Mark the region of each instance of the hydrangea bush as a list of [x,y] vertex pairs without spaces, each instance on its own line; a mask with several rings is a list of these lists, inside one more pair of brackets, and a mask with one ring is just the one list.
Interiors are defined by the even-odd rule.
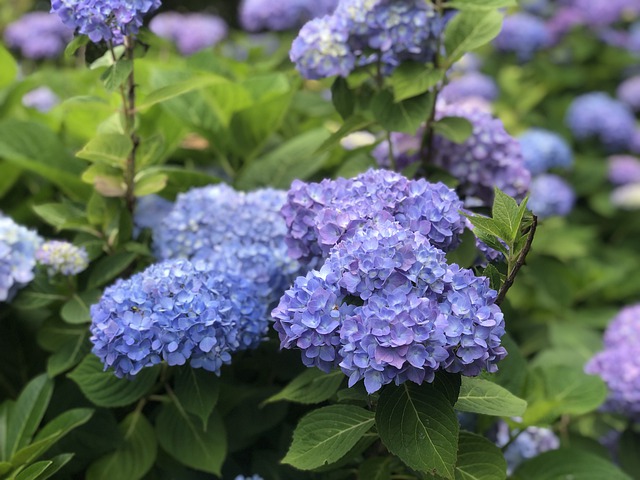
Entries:
[[129,0],[53,0],[28,13],[29,1],[0,5],[0,240],[0,477],[10,479],[148,479],[325,480],[341,478],[393,480],[427,479],[532,480],[557,478],[629,480],[638,477],[640,386],[637,373],[640,177],[637,70],[640,9],[633,0],[600,1],[428,0],[316,0],[209,2],[201,12],[193,1]]

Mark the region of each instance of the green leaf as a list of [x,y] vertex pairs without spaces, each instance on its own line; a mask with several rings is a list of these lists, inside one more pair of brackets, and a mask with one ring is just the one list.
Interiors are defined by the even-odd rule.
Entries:
[[79,332],[74,336],[69,336],[65,342],[50,355],[47,361],[47,374],[52,378],[72,368],[76,365],[90,352],[92,344],[88,340],[89,336],[89,332],[85,330]]
[[123,436],[122,440],[115,451],[104,456],[90,465],[86,474],[87,480],[105,480],[120,479],[137,480],[143,477],[152,467],[157,457],[157,440],[152,426],[143,414],[139,412],[132,412],[120,423],[119,428]]
[[137,257],[136,253],[121,252],[103,258],[101,259],[93,265],[87,284],[87,288],[91,289],[105,285],[123,272]]
[[361,463],[358,472],[358,479],[375,480],[391,480],[392,468],[396,460],[390,456],[384,457],[375,457],[367,459]]
[[54,462],[46,460],[47,461],[40,461],[28,466],[14,477],[12,477],[16,480],[35,480],[39,478],[41,474],[45,472],[50,465]]
[[444,71],[439,69],[435,69],[430,65],[426,66],[423,64],[412,62],[403,62],[393,73],[389,79],[389,82],[393,89],[395,102],[399,102],[422,94],[428,91],[444,78]]
[[462,382],[459,396],[455,406],[456,409],[462,411],[497,416],[521,416],[525,411],[527,407],[527,402],[517,397],[504,388],[490,381],[481,378],[467,377],[462,377]]
[[285,142],[275,149],[252,162],[244,169],[240,173],[236,181],[236,187],[243,189],[253,189],[266,186],[277,188],[288,189],[294,179],[306,179],[321,169],[328,155],[324,154],[317,154],[316,151],[320,146],[329,137],[329,133],[323,128],[318,128],[303,133]]
[[454,374],[442,371],[438,371],[432,384],[435,389],[441,392],[449,401],[452,406],[454,406],[460,394],[461,380],[461,374]]
[[67,453],[58,455],[50,460],[39,462],[33,465],[47,463],[46,468],[42,469],[35,469],[32,471],[41,470],[37,476],[33,476],[29,473],[27,473],[31,467],[29,467],[20,473],[16,478],[16,480],[23,480],[29,478],[35,480],[45,480],[52,477],[56,473],[63,467],[73,458],[74,454]]
[[86,46],[90,41],[89,37],[86,35],[76,35],[69,43],[65,48],[64,53],[65,58],[71,58],[75,55],[76,51],[82,47]]
[[471,11],[461,11],[449,22],[445,30],[445,48],[447,55],[447,67],[452,64],[466,53],[475,49],[489,42],[498,35],[502,27],[503,15],[496,10],[482,11]]
[[81,222],[85,219],[83,211],[71,205],[62,203],[49,203],[45,204],[39,205],[32,207],[35,213],[46,222],[59,230],[64,228],[65,225],[71,223]]
[[102,80],[105,87],[108,91],[113,91],[123,85],[123,84],[133,71],[133,61],[129,59],[125,59],[121,58],[115,63],[107,68],[107,70],[101,75],[100,79]]
[[472,124],[466,118],[460,117],[445,117],[433,123],[433,128],[435,132],[457,144],[465,142],[473,132]]
[[625,430],[620,438],[618,445],[618,457],[621,468],[627,473],[636,479],[640,477],[640,457],[637,452],[640,452],[640,433],[636,432],[631,428]]
[[203,428],[207,426],[208,419],[216,405],[219,397],[220,383],[218,377],[213,373],[200,369],[195,369],[189,366],[180,369],[175,381],[175,387],[174,392],[180,401],[183,407],[186,411],[199,417],[202,421]]
[[220,182],[219,178],[205,172],[190,170],[180,167],[166,166],[160,167],[152,167],[146,170],[164,174],[168,176],[168,182],[163,194],[170,195],[176,195],[192,188],[215,184]]
[[320,146],[315,153],[317,154],[326,152],[339,145],[340,140],[344,137],[353,132],[367,128],[375,122],[371,120],[356,114],[352,116],[344,122],[342,126],[325,141]]
[[422,472],[436,474],[448,479],[454,479],[454,468],[457,452],[459,424],[451,403],[443,394],[428,384],[417,386],[406,384],[398,386],[387,385],[381,394],[376,412],[376,425],[382,441],[390,452],[396,455],[412,469]]
[[486,374],[486,378],[505,388],[515,395],[519,397],[523,395],[523,390],[527,376],[528,366],[527,362],[513,338],[506,332],[501,340],[503,347],[507,350],[508,354],[506,358],[500,361],[498,372],[491,374]]
[[45,373],[32,379],[23,390],[16,401],[8,420],[5,446],[2,459],[5,460],[9,459],[20,449],[29,443],[33,435],[37,429],[49,404],[50,399],[53,392],[53,383]]
[[610,462],[595,454],[575,449],[564,448],[557,450],[547,451],[520,465],[515,472],[513,478],[519,480],[556,480],[561,479],[582,480],[632,480],[625,474]]
[[505,275],[501,274],[494,265],[490,264],[483,270],[482,275],[488,278],[490,282],[490,287],[498,292],[506,279]]
[[133,144],[130,137],[126,135],[117,133],[104,133],[96,136],[79,151],[76,155],[77,157],[120,169],[124,168],[128,157],[133,149]]
[[371,109],[378,123],[386,130],[406,133],[415,135],[418,129],[427,118],[433,105],[433,96],[427,93],[396,103],[392,93],[386,90],[383,90],[375,95],[371,103]]
[[309,470],[336,462],[351,450],[367,431],[373,427],[375,421],[373,412],[352,405],[333,405],[314,410],[303,417],[298,424],[294,432],[292,444],[282,462],[303,470]]
[[146,394],[156,382],[159,372],[158,367],[144,368],[131,380],[117,377],[110,371],[103,371],[104,366],[95,355],[90,354],[68,375],[80,388],[83,394],[93,403],[98,406],[109,407],[116,407],[128,405],[136,401]]
[[92,62],[89,66],[89,70],[95,70],[101,68],[109,67],[113,65],[124,55],[125,51],[125,45],[117,45],[112,49],[108,49],[103,55]]
[[136,108],[141,111],[154,105],[177,97],[212,85],[228,83],[226,78],[215,75],[209,74],[207,75],[196,76],[186,80],[180,81],[170,85],[162,87],[153,91],[143,98],[141,102]]
[[137,197],[140,197],[160,192],[166,187],[169,178],[167,174],[154,172],[150,172],[145,170],[136,175],[134,192]]
[[156,421],[156,431],[160,444],[164,450],[181,463],[192,468],[220,476],[221,468],[226,456],[227,450],[226,432],[220,416],[214,411],[210,416],[205,430],[197,419],[172,403],[163,405]]
[[518,5],[516,0],[453,0],[445,2],[444,7],[455,8],[461,10],[491,10],[500,8],[514,7]]
[[497,446],[487,439],[481,436],[467,432],[460,431],[458,454],[455,470],[455,480],[506,480],[506,475],[507,465],[504,457],[501,451]]
[[77,324],[90,323],[91,321],[89,307],[100,299],[102,292],[98,290],[90,290],[80,294],[74,293],[71,299],[65,303],[60,311],[61,318],[66,322],[72,324]]
[[356,93],[349,88],[347,80],[342,77],[338,76],[334,81],[331,88],[331,96],[333,104],[340,116],[345,120],[353,114],[356,104]]
[[498,223],[495,219],[475,214],[465,214],[472,224],[474,228],[473,233],[484,242],[487,237],[492,237],[495,239],[489,241],[488,245],[493,248],[495,244],[500,245],[499,251],[505,251],[502,253],[506,253],[505,249],[495,238],[501,239],[509,236],[509,232]]
[[518,206],[516,200],[507,195],[496,187],[495,192],[494,201],[492,209],[492,217],[499,229],[507,235],[502,237],[510,246],[515,241],[520,231],[520,226],[526,210],[527,198]]
[[18,69],[17,63],[13,57],[7,49],[0,43],[0,90],[10,85],[17,79]]
[[339,370],[327,374],[314,368],[306,370],[294,379],[281,391],[265,400],[264,404],[285,400],[297,403],[306,404],[313,404],[320,403],[329,399],[337,392],[344,379],[344,374]]

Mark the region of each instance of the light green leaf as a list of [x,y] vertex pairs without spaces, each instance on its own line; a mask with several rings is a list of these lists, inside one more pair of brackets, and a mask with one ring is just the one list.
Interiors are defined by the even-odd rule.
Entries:
[[17,79],[18,69],[17,63],[13,57],[5,47],[0,43],[0,89],[4,88],[10,85]]
[[95,355],[90,354],[68,375],[80,388],[84,395],[93,403],[98,406],[109,407],[117,407],[131,404],[146,394],[155,383],[159,372],[157,367],[144,368],[131,380],[117,377],[110,371],[103,371],[104,366]]
[[399,102],[422,94],[426,92],[444,79],[444,71],[439,69],[434,69],[432,65],[428,65],[412,62],[403,62],[393,73],[388,80],[393,89],[395,102]]
[[406,133],[414,135],[425,120],[426,120],[433,105],[433,96],[427,93],[396,103],[393,94],[387,90],[383,90],[375,95],[371,102],[371,109],[378,123],[386,130]]
[[297,403],[306,404],[313,404],[320,403],[329,399],[336,393],[345,377],[343,372],[339,370],[327,374],[317,369],[308,369],[294,379],[281,391],[265,400],[264,404],[285,400]]
[[199,417],[202,421],[202,428],[206,427],[208,419],[216,405],[219,397],[220,383],[218,377],[213,373],[200,369],[195,369],[189,366],[180,369],[175,381],[175,393],[183,407],[186,411]]
[[123,59],[121,58],[115,63],[107,68],[107,69],[100,77],[106,89],[111,92],[120,87],[121,87],[133,71],[133,61],[129,59]]
[[445,478],[453,480],[455,473],[454,468],[457,453],[459,424],[451,403],[441,392],[427,384],[416,386],[405,383],[399,386],[387,385],[381,394],[376,412],[376,425],[382,441],[392,454],[396,455],[411,468],[420,472],[433,473]]
[[90,290],[79,294],[75,293],[69,301],[65,303],[60,311],[61,318],[66,322],[72,324],[77,324],[90,323],[91,321],[89,307],[100,299],[102,292],[98,290]]
[[61,203],[48,203],[46,204],[38,205],[32,207],[35,213],[46,222],[59,230],[64,228],[65,224],[84,221],[85,217],[83,211],[69,204]]
[[312,411],[303,417],[294,431],[292,444],[282,462],[303,470],[309,470],[336,462],[351,450],[362,437],[374,424],[374,413],[359,407],[348,405],[333,405]]
[[444,137],[452,141],[452,142],[460,144],[466,141],[473,132],[472,124],[465,117],[445,117],[435,122],[432,125],[435,132]]
[[450,1],[446,1],[444,5],[445,7],[454,8],[461,10],[493,10],[499,8],[517,7],[517,0],[452,0]]
[[556,480],[561,479],[582,480],[630,480],[632,479],[610,462],[595,454],[576,449],[563,448],[558,450],[547,451],[520,465],[512,477],[518,480]]
[[482,11],[469,11],[460,11],[448,24],[445,30],[445,48],[447,56],[447,65],[449,66],[464,55],[463,54],[473,50],[489,42],[498,35],[502,27],[503,15],[496,10]]
[[146,96],[137,107],[138,110],[142,111],[156,104],[172,99],[190,92],[204,88],[211,85],[229,83],[226,78],[215,75],[209,74],[205,75],[195,76],[189,79],[174,83],[174,84],[165,86],[153,91]]
[[157,452],[157,440],[152,426],[143,414],[139,412],[133,412],[126,417],[119,426],[123,439],[116,450],[97,460],[89,466],[86,476],[87,480],[109,480],[118,479],[137,480],[143,477],[151,468],[156,460]]
[[37,462],[27,467],[19,473],[13,478],[16,480],[35,480],[39,478],[41,474],[43,474],[54,462],[47,460]]
[[500,230],[504,232],[507,236],[502,237],[510,246],[514,243],[520,231],[520,226],[526,210],[527,198],[518,206],[517,201],[497,188],[495,188],[495,192],[494,201],[492,209],[492,217]]
[[363,117],[359,115],[353,115],[344,122],[342,126],[325,141],[320,146],[315,153],[323,153],[332,149],[338,145],[341,139],[349,134],[366,128],[374,123],[372,120]]
[[[71,453],[67,453],[58,455],[52,459],[43,462],[48,464],[46,468],[40,472],[38,476],[28,478],[33,478],[33,480],[45,480],[52,477],[55,474],[71,460],[75,455]],[[28,469],[27,468],[16,477],[16,480],[20,480],[27,477],[21,477]]]
[[130,137],[126,135],[117,133],[105,133],[96,136],[79,151],[76,155],[77,157],[88,160],[92,162],[96,162],[120,169],[124,168],[128,157],[133,149],[133,144]]
[[178,408],[175,404],[164,404],[156,421],[156,431],[161,447],[181,463],[192,468],[220,476],[221,468],[226,456],[227,448],[226,432],[220,416],[214,411],[210,416],[205,430],[196,417],[188,414],[182,407]]
[[64,53],[65,58],[71,58],[75,55],[76,51],[82,47],[87,45],[91,41],[87,35],[76,35],[69,43],[65,48]]
[[488,380],[480,378],[469,377],[463,376],[460,392],[455,408],[460,411],[484,414],[488,415],[509,417],[514,416],[521,416],[525,411],[527,407],[527,402],[517,397],[504,388]]
[[140,197],[160,192],[166,187],[169,176],[163,173],[151,172],[145,170],[136,175],[134,192],[137,197]]

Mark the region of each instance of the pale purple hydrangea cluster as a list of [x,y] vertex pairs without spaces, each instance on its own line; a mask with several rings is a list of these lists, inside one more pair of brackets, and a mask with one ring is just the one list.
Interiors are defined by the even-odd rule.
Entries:
[[526,61],[532,58],[535,52],[550,46],[552,42],[552,36],[544,21],[532,14],[521,12],[506,17],[500,34],[495,38],[494,43],[495,47],[500,51],[507,52],[514,52],[520,61]]
[[595,28],[607,26],[615,23],[624,17],[640,14],[640,4],[635,0],[572,0],[566,3],[568,7],[573,9],[580,14],[583,23],[587,25]]
[[168,365],[183,365],[188,362],[193,368],[201,368],[219,374],[223,364],[230,364],[232,353],[255,347],[265,337],[268,328],[267,307],[256,292],[254,284],[239,275],[208,270],[204,265],[183,260],[173,260],[154,265],[126,280],[121,279],[106,289],[100,301],[90,309],[92,319],[91,330],[92,352],[119,377],[133,377],[144,368],[166,361]]
[[535,177],[531,183],[529,200],[527,206],[532,213],[541,218],[547,218],[553,216],[565,216],[569,214],[573,208],[576,198],[573,188],[563,179],[557,175],[549,174],[542,174]]
[[[523,199],[528,190],[531,176],[524,164],[520,143],[506,132],[500,119],[494,117],[487,111],[470,105],[460,104],[447,104],[443,102],[436,107],[436,120],[448,117],[463,117],[471,123],[473,130],[471,135],[462,143],[456,143],[438,134],[434,135],[432,163],[444,169],[461,183],[457,190],[467,206],[492,205],[495,186],[516,199]],[[422,137],[423,131],[419,130],[416,137],[403,134],[392,134],[392,149],[396,163],[396,167],[400,170],[428,155],[428,152],[420,152],[418,139]],[[383,142],[372,153],[380,165],[386,167],[390,167],[388,143]]]
[[299,271],[300,265],[288,256],[285,241],[287,227],[279,212],[287,197],[286,192],[272,189],[265,189],[247,193],[237,191],[225,184],[196,188],[178,196],[173,207],[154,229],[154,251],[159,259],[185,258],[193,261],[202,260],[212,269],[240,274],[257,284],[262,295],[269,300],[277,299]]
[[253,32],[264,30],[282,31],[296,28],[315,18],[330,14],[335,10],[339,0],[280,0],[276,1],[268,0],[243,0],[239,8],[239,20],[243,29]]
[[608,157],[608,177],[611,183],[615,185],[625,185],[635,183],[640,183],[640,159],[630,155],[615,155]]
[[573,154],[570,146],[561,136],[554,132],[548,130],[537,128],[532,128],[523,133],[519,138],[525,165],[532,175],[537,175],[553,169],[567,169],[571,167],[573,163]]
[[616,93],[619,100],[623,102],[636,112],[640,112],[640,74],[627,79],[619,85]]
[[83,35],[87,35],[92,42],[106,41],[116,43],[122,43],[124,36],[136,34],[143,23],[143,19],[145,15],[154,11],[161,6],[161,0],[51,0],[51,12],[57,14],[65,25]]
[[377,392],[384,384],[412,381],[416,383],[431,382],[438,370],[474,376],[485,370],[496,371],[496,365],[507,353],[500,343],[504,330],[503,316],[495,301],[497,293],[489,287],[488,280],[454,264],[447,264],[444,252],[433,246],[427,237],[396,222],[390,213],[382,211],[334,247],[320,269],[311,271],[304,277],[298,277],[272,313],[283,348],[297,348],[301,350],[303,363],[309,367],[315,366],[326,372],[338,366],[349,378],[349,387],[363,379],[367,393]]
[[[496,425],[495,436],[495,442],[498,447],[503,447],[508,444],[504,453],[505,459],[507,463],[507,472],[510,476],[516,468],[527,459],[533,458],[547,451],[554,450],[560,448],[560,441],[556,434],[549,428],[531,426],[526,428],[522,431],[515,429],[511,429],[506,422],[501,421]],[[517,437],[509,445],[510,439],[517,435]]]
[[12,299],[16,292],[34,279],[34,270],[36,263],[36,252],[42,241],[40,237],[35,232],[15,223],[11,218],[0,214],[0,302],[8,301]]
[[73,37],[73,30],[63,24],[58,16],[45,12],[30,12],[8,25],[4,33],[4,39],[8,47],[19,50],[23,57],[35,60],[55,58],[62,53],[66,45]]
[[640,417],[640,346],[637,341],[640,336],[640,303],[623,308],[611,322],[604,333],[604,350],[598,353],[584,366],[587,373],[598,375],[604,380],[609,390],[609,396],[603,407],[606,411],[621,413],[637,421]]
[[179,52],[184,55],[190,55],[209,47],[216,45],[228,36],[228,27],[225,21],[219,16],[202,13],[194,13],[164,12],[155,16],[150,22],[149,27],[154,34],[174,42]]
[[26,93],[22,98],[22,104],[26,107],[35,109],[42,113],[46,113],[59,104],[60,100],[58,96],[49,88],[45,86],[40,86]]
[[78,247],[69,242],[65,241],[52,240],[44,242],[36,252],[35,256],[39,264],[46,267],[49,275],[52,276],[59,274],[67,276],[71,276],[79,274],[87,268],[89,263],[88,255],[84,247]]
[[447,102],[451,103],[463,100],[471,97],[476,98],[481,98],[488,101],[493,101],[498,97],[499,93],[498,88],[494,80],[488,76],[478,72],[470,72],[452,80],[442,89],[441,94],[442,98]]
[[351,179],[339,178],[335,180],[326,179],[319,183],[293,182],[282,211],[288,230],[285,240],[291,257],[307,262],[320,258],[325,258],[337,243],[353,235],[360,227],[363,221],[373,218],[380,212],[388,212],[403,226],[419,232],[429,239],[433,245],[445,250],[455,248],[464,229],[464,221],[459,212],[463,205],[454,191],[442,183],[432,184],[424,180],[409,180],[401,175],[387,170],[370,170]]
[[382,74],[389,75],[401,62],[409,60],[424,62],[430,61],[435,54],[437,38],[443,28],[443,21],[436,13],[432,4],[423,0],[341,0],[334,13],[311,21],[304,26],[291,46],[290,57],[305,78],[316,79],[339,75],[344,77],[357,67],[380,64]]
[[249,476],[240,475],[236,476],[234,480],[265,480],[260,475],[256,474]]
[[566,122],[575,137],[580,140],[592,138],[599,140],[607,151],[614,152],[624,151],[629,147],[636,132],[636,123],[633,113],[629,107],[623,103],[612,98],[604,92],[593,92],[576,97],[570,105],[566,115]]

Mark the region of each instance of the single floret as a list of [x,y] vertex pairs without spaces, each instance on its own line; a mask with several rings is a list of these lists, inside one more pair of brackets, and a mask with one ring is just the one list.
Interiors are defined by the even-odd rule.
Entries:
[[77,275],[83,271],[88,267],[89,261],[88,255],[84,247],[78,247],[69,242],[53,240],[43,243],[36,253],[36,258],[39,264],[47,267],[47,271],[50,276],[58,274],[69,276]]

